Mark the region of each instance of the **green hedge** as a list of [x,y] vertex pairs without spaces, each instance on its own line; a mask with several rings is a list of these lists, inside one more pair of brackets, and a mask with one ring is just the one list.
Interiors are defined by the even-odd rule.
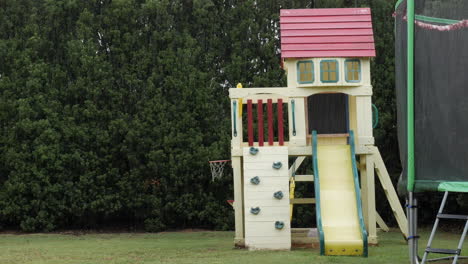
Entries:
[[[233,229],[233,211],[225,201],[232,198],[232,179],[228,169],[223,180],[212,183],[207,160],[230,158],[230,110],[227,89],[241,82],[247,87],[285,86],[285,75],[280,66],[278,30],[279,8],[330,7],[352,6],[355,1],[336,0],[332,1],[225,1],[195,0],[191,1],[149,0],[145,1],[21,0],[9,0],[0,2],[0,226],[28,231],[46,231],[69,228],[96,228],[119,226],[156,231],[173,228],[197,227],[221,229]],[[378,57],[373,66],[374,85],[382,121],[376,134],[394,171],[399,170],[394,132],[393,53],[391,2],[381,1],[358,1],[360,5],[373,7],[374,21],[380,21],[375,29]]]
[[[232,198],[232,181],[229,169],[224,180],[212,183],[207,160],[229,158],[230,130],[228,88],[241,81],[247,85],[270,86],[284,84],[284,75],[279,66],[280,61],[275,49],[278,45],[269,20],[278,18],[278,7],[267,5],[254,8],[254,0],[236,3],[201,1],[3,1],[0,5],[0,213],[1,225],[6,228],[20,228],[25,231],[51,230],[63,228],[95,228],[119,225],[156,231],[168,228],[199,227],[226,229],[233,227],[232,210],[225,200]],[[269,43],[260,43],[267,38]]]

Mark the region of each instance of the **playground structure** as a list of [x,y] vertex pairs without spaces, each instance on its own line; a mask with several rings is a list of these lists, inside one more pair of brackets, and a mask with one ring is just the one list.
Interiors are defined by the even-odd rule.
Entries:
[[[426,263],[430,261],[452,259],[455,264],[460,257],[463,242],[468,231],[468,215],[449,214],[444,210],[449,192],[462,193],[468,192],[468,157],[466,153],[468,146],[468,118],[468,110],[466,100],[468,93],[468,76],[466,72],[468,61],[468,1],[448,0],[443,1],[433,0],[399,0],[395,8],[395,45],[396,85],[399,144],[403,170],[401,179],[406,183],[408,198],[409,250],[411,263]],[[422,258],[418,258],[417,211],[424,207],[418,208],[416,197],[426,195],[428,192],[445,192],[430,236]],[[439,222],[447,219],[460,220],[465,225],[456,249],[432,248]],[[445,258],[427,259],[433,253],[449,255]]]
[[[254,249],[289,250],[292,245],[319,243],[322,255],[367,255],[367,245],[378,243],[377,224],[384,230],[388,228],[376,211],[375,196],[375,171],[384,190],[402,233],[407,235],[407,223],[405,215],[378,149],[374,144],[373,132],[372,89],[370,78],[370,59],[375,55],[370,8],[350,8],[346,9],[301,9],[281,10],[280,22],[281,32],[281,53],[283,66],[287,74],[287,87],[276,88],[244,88],[240,85],[230,89],[232,124],[231,158],[234,178],[235,240],[236,245]],[[303,235],[313,229],[291,229],[292,209],[295,204],[310,204],[311,211],[315,207],[317,223],[316,235]],[[295,198],[295,185],[314,183],[315,197]],[[312,157],[313,175],[296,175],[297,171],[307,157]]]

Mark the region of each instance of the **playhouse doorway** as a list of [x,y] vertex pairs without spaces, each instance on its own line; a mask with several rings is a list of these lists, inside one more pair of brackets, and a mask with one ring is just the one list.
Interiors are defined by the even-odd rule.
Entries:
[[328,94],[317,94],[307,97],[308,119],[308,129],[309,135],[314,130],[316,130],[318,134],[343,134],[348,133],[349,129],[348,99],[348,95],[340,93],[332,93]]

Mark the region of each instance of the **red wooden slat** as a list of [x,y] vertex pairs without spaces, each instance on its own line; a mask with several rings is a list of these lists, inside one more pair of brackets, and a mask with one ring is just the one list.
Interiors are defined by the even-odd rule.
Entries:
[[283,58],[311,58],[316,57],[314,58],[337,57],[376,57],[375,50],[341,50],[337,51],[282,51],[281,56]]
[[268,130],[268,142],[270,146],[273,145],[274,132],[273,129],[273,110],[272,99],[268,99],[267,102],[267,108]]
[[374,40],[373,36],[365,35],[367,36],[352,36],[352,39],[348,36],[318,36],[312,37],[314,36],[308,37],[282,37],[281,40],[281,44],[288,44],[301,43],[305,44],[310,43],[365,43],[374,42]]
[[282,30],[286,30],[297,29],[301,30],[308,29],[349,29],[368,28],[372,28],[372,24],[369,20],[365,22],[341,22],[335,23],[337,22],[327,23],[285,23],[280,25],[281,29]]
[[284,145],[284,138],[283,119],[283,103],[282,99],[278,99],[277,105],[278,125],[278,138],[279,144],[280,146]]
[[290,23],[312,23],[335,22],[370,22],[371,20],[371,16],[367,15],[357,15],[353,16],[314,16],[292,17],[281,17],[280,20],[280,28],[283,24]]
[[368,29],[309,29],[299,30],[295,29],[291,30],[281,30],[281,35],[282,37],[291,36],[353,36],[360,35],[358,36],[369,35],[373,35],[373,33],[372,28]]
[[280,10],[280,17],[297,16],[323,16],[325,15],[330,16],[353,15],[370,15],[371,13],[370,8],[317,8],[313,9],[284,9]]
[[316,43],[312,44],[285,44],[281,45],[281,49],[283,52],[286,51],[303,51],[324,50],[373,50],[374,48],[374,44],[372,43],[329,43],[327,44]]
[[258,118],[257,116],[258,136],[258,140],[259,146],[263,146],[264,144],[264,136],[263,112],[263,103],[261,99],[260,98],[257,102],[257,110]]
[[252,107],[252,100],[250,99],[248,100],[247,101],[247,108],[248,126],[248,142],[249,146],[253,146],[253,124]]

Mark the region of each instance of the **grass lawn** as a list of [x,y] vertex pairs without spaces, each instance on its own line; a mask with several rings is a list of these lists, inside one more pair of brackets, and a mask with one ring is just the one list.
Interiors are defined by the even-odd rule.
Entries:
[[[318,249],[299,249],[286,252],[272,252],[260,251],[250,252],[246,250],[233,249],[233,232],[210,232],[173,232],[153,234],[145,233],[121,233],[76,235],[58,234],[27,234],[23,235],[7,234],[0,234],[0,264],[27,264],[31,263],[64,264],[101,264],[105,263],[120,264],[161,263],[187,264],[228,263],[253,264],[272,263],[284,264],[291,263],[295,264],[338,263],[393,263],[408,263],[406,244],[399,232],[379,233],[380,242],[379,246],[370,247],[368,258],[356,257],[320,257]],[[459,238],[459,234],[440,233],[436,247],[445,247],[454,248]],[[429,231],[421,231],[422,238],[420,249],[424,248]]]

